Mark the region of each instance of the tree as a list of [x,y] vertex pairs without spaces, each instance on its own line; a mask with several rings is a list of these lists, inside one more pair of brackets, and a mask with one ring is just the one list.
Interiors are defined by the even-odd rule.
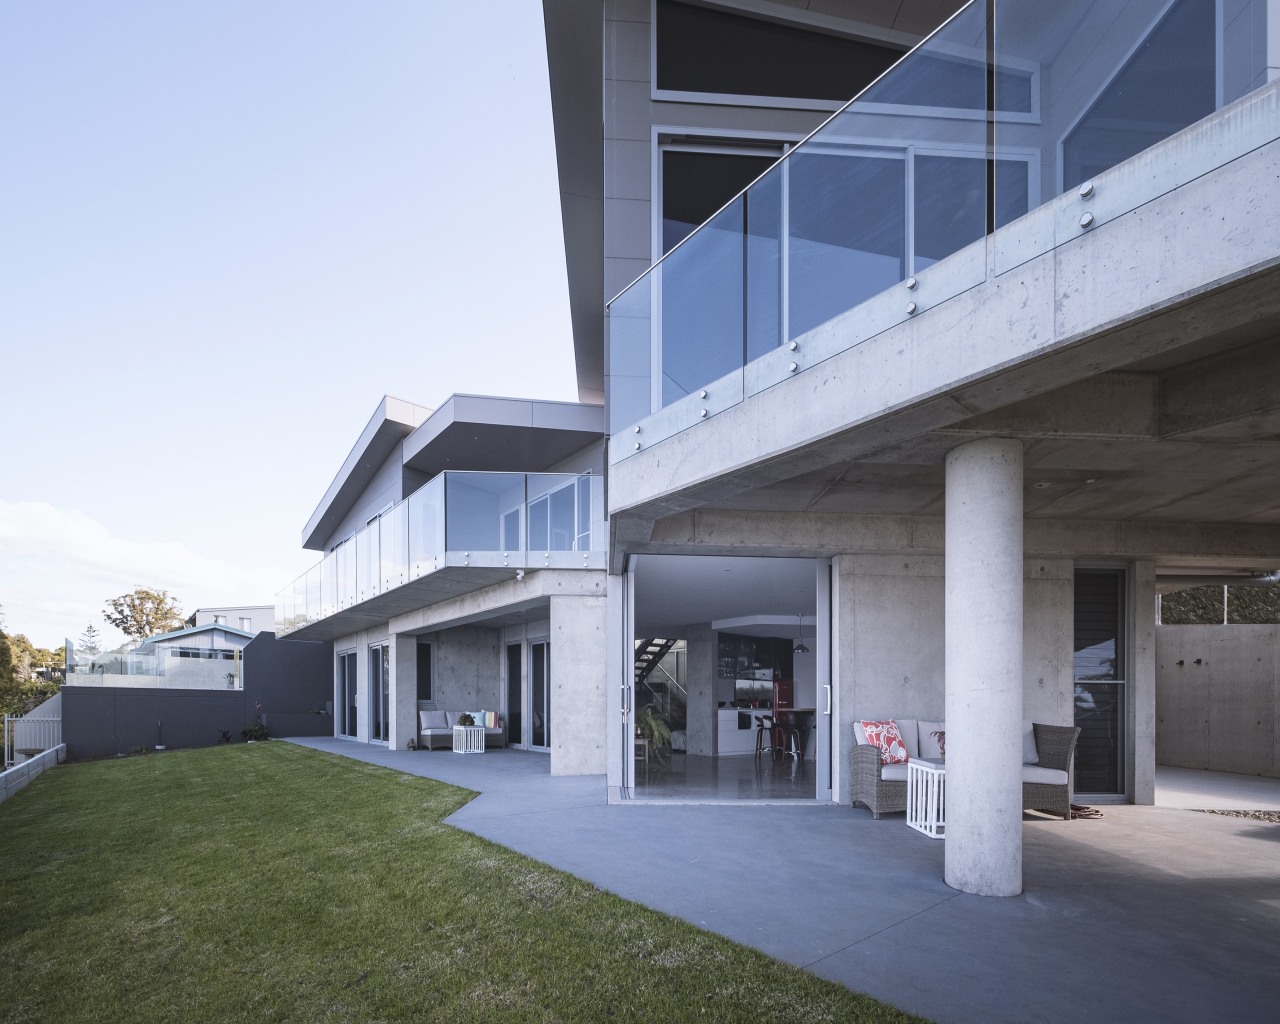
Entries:
[[167,591],[138,586],[132,593],[110,599],[104,613],[104,619],[108,624],[121,630],[127,637],[139,641],[158,634],[181,628],[184,624],[179,604]]
[[87,653],[91,655],[95,655],[101,652],[100,639],[100,635],[91,622],[80,636],[79,641],[80,647]]

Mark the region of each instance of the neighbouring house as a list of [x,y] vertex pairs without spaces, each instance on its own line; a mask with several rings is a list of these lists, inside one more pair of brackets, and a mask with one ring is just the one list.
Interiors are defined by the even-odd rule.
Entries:
[[186,626],[197,627],[213,624],[234,627],[243,632],[254,633],[274,629],[275,619],[275,605],[253,605],[198,608],[186,619]]
[[[729,780],[733,796],[848,803],[855,721],[899,717],[946,724],[946,882],[964,891],[1003,896],[1021,891],[1022,722],[1080,726],[1074,785],[1082,800],[1152,803],[1156,757],[1155,597],[1172,579],[1258,577],[1280,564],[1280,4],[1273,0],[1010,0],[794,3],[769,0],[544,0],[544,11],[580,405],[457,396],[436,411],[385,398],[302,533],[323,560],[277,598],[279,635],[331,641],[336,735],[405,747],[421,709],[497,710],[514,744],[548,751],[551,772],[604,772],[611,799],[705,798],[707,781]],[[790,705],[789,771],[752,771],[753,710]],[[636,725],[661,717],[681,750],[659,771]]]

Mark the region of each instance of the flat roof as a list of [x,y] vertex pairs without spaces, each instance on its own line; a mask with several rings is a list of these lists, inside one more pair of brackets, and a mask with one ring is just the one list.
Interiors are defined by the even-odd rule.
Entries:
[[389,396],[384,396],[302,531],[302,548],[319,549],[338,526],[398,443],[413,432],[433,411],[429,408]]
[[404,465],[432,476],[446,470],[513,472],[537,472],[545,470],[604,437],[604,409],[599,405],[471,395],[453,395],[406,439],[403,446]]

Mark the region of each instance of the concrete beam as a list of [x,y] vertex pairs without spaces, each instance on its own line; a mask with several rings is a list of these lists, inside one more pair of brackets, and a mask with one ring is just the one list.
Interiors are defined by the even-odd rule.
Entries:
[[603,596],[605,592],[605,572],[601,570],[528,570],[521,580],[514,579],[514,569],[505,582],[432,605],[415,609],[388,619],[388,628],[393,633],[426,633],[473,623],[483,623],[505,618],[511,621],[524,621],[533,610],[546,610],[552,597],[571,596]]
[[[937,516],[851,515],[831,513],[700,510],[655,521],[650,541],[632,553],[825,557],[851,553],[890,553],[943,554],[944,520]],[[1081,557],[1166,560],[1176,558],[1183,564],[1198,562],[1264,569],[1280,562],[1280,527],[1267,525],[1028,519],[1023,530],[1028,557]]]
[[1273,338],[1171,370],[1160,378],[1159,431],[1162,436],[1230,442],[1243,441],[1276,441],[1280,436],[1280,337]]

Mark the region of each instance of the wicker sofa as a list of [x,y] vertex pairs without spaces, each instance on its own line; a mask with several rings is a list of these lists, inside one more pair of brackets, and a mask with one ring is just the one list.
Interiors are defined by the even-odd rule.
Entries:
[[[436,711],[420,710],[418,714],[419,718],[418,749],[452,748],[453,736],[453,729],[464,711]],[[500,716],[496,718],[496,726],[485,728],[485,748],[506,747],[506,734],[504,722]],[[470,712],[477,724],[481,722],[481,712]]]
[[[1073,759],[1079,728],[1026,722],[1023,736],[1023,809],[1042,810],[1069,819],[1071,815]],[[880,748],[868,744],[860,722],[854,722],[855,745],[851,753],[851,805],[864,804],[877,820],[884,813],[905,811],[907,804],[906,764],[882,764]],[[942,722],[895,719],[909,757],[937,759],[942,753],[935,732],[946,732]]]

